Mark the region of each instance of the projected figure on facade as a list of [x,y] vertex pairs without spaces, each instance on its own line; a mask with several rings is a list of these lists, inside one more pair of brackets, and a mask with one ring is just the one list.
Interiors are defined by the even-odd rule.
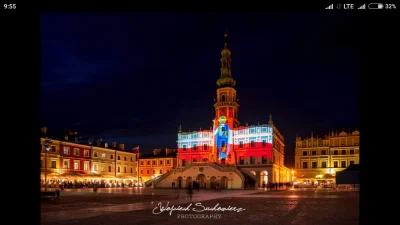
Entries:
[[219,118],[219,123],[220,123],[216,130],[215,134],[216,138],[216,142],[218,153],[218,160],[224,160],[229,154],[229,147],[230,133],[229,126],[225,123],[226,121],[226,117],[223,116]]

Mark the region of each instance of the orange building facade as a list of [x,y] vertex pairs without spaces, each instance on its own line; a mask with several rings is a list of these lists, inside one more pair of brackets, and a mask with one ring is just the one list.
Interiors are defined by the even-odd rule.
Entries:
[[177,153],[176,149],[164,149],[166,150],[158,149],[154,149],[153,154],[145,155],[140,155],[139,160],[139,178],[144,184],[148,181],[161,176],[176,168],[177,166]]

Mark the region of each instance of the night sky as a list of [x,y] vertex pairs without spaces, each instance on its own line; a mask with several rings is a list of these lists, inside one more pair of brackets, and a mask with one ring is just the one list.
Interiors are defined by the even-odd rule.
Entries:
[[155,148],[176,148],[178,125],[182,124],[183,131],[196,130],[210,127],[214,118],[213,100],[217,89],[216,81],[220,74],[220,52],[223,47],[223,35],[227,27],[229,36],[228,46],[232,52],[232,74],[237,83],[236,88],[240,105],[238,114],[241,124],[257,125],[268,122],[268,116],[272,113],[274,123],[285,138],[285,165],[292,167],[294,159],[294,145],[296,134],[303,136],[314,134],[324,135],[333,129],[349,131],[359,127],[360,49],[359,27],[350,14],[330,13],[309,14],[295,13],[41,13],[41,126],[47,126],[49,132],[68,130],[76,131],[83,136],[95,136],[109,142],[125,143],[128,148],[139,144],[142,152],[149,153]]

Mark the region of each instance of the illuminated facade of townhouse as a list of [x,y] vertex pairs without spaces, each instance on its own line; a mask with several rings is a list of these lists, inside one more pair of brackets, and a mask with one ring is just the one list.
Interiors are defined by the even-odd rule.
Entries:
[[295,181],[306,184],[323,183],[327,182],[330,183],[335,182],[335,173],[345,169],[350,165],[355,164],[359,164],[360,152],[359,144],[360,138],[360,132],[357,130],[347,132],[343,131],[339,133],[337,131],[333,131],[322,137],[312,135],[310,137],[303,138],[299,137],[296,138],[295,161]]
[[157,177],[159,177],[169,172],[177,167],[177,149],[171,149],[167,148],[165,149],[155,149],[152,154],[140,154],[139,160],[139,168],[138,166],[139,173],[139,177],[140,183],[144,183],[146,186],[150,186],[153,183],[147,182]]
[[234,86],[236,82],[232,76],[231,61],[231,52],[228,47],[227,40],[226,32],[224,47],[221,52],[221,73],[217,83],[216,97],[214,101],[215,115],[212,126],[208,129],[189,132],[184,132],[179,126],[177,145],[178,143],[178,168],[171,171],[153,182],[155,187],[171,187],[172,183],[178,187],[186,187],[194,181],[198,182],[202,188],[212,188],[219,184],[221,188],[240,189],[251,187],[258,187],[270,182],[277,183],[291,182],[291,173],[284,165],[284,139],[282,135],[274,124],[271,115],[266,117],[267,124],[248,126],[241,125],[238,119],[239,100]]
[[[93,140],[92,142],[79,140],[77,134],[73,132],[66,135],[62,138],[57,138],[49,139],[44,132],[47,128],[42,128],[41,147],[41,186],[44,186],[45,178],[49,187],[65,182],[97,183],[105,187],[116,187],[124,185],[134,185],[137,183],[136,164],[136,154],[126,150],[124,144],[119,144],[119,147],[114,141],[110,146],[101,140]],[[49,150],[46,152],[44,144],[46,141],[50,141]]]

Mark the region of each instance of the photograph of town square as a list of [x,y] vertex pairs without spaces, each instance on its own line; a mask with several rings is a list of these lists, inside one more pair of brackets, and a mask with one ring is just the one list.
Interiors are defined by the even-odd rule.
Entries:
[[359,47],[354,41],[358,36],[352,16],[342,15],[243,13],[41,13],[41,93],[40,170],[41,224],[201,224],[205,223],[228,224],[266,223],[271,224],[359,224],[360,155],[359,104]]

